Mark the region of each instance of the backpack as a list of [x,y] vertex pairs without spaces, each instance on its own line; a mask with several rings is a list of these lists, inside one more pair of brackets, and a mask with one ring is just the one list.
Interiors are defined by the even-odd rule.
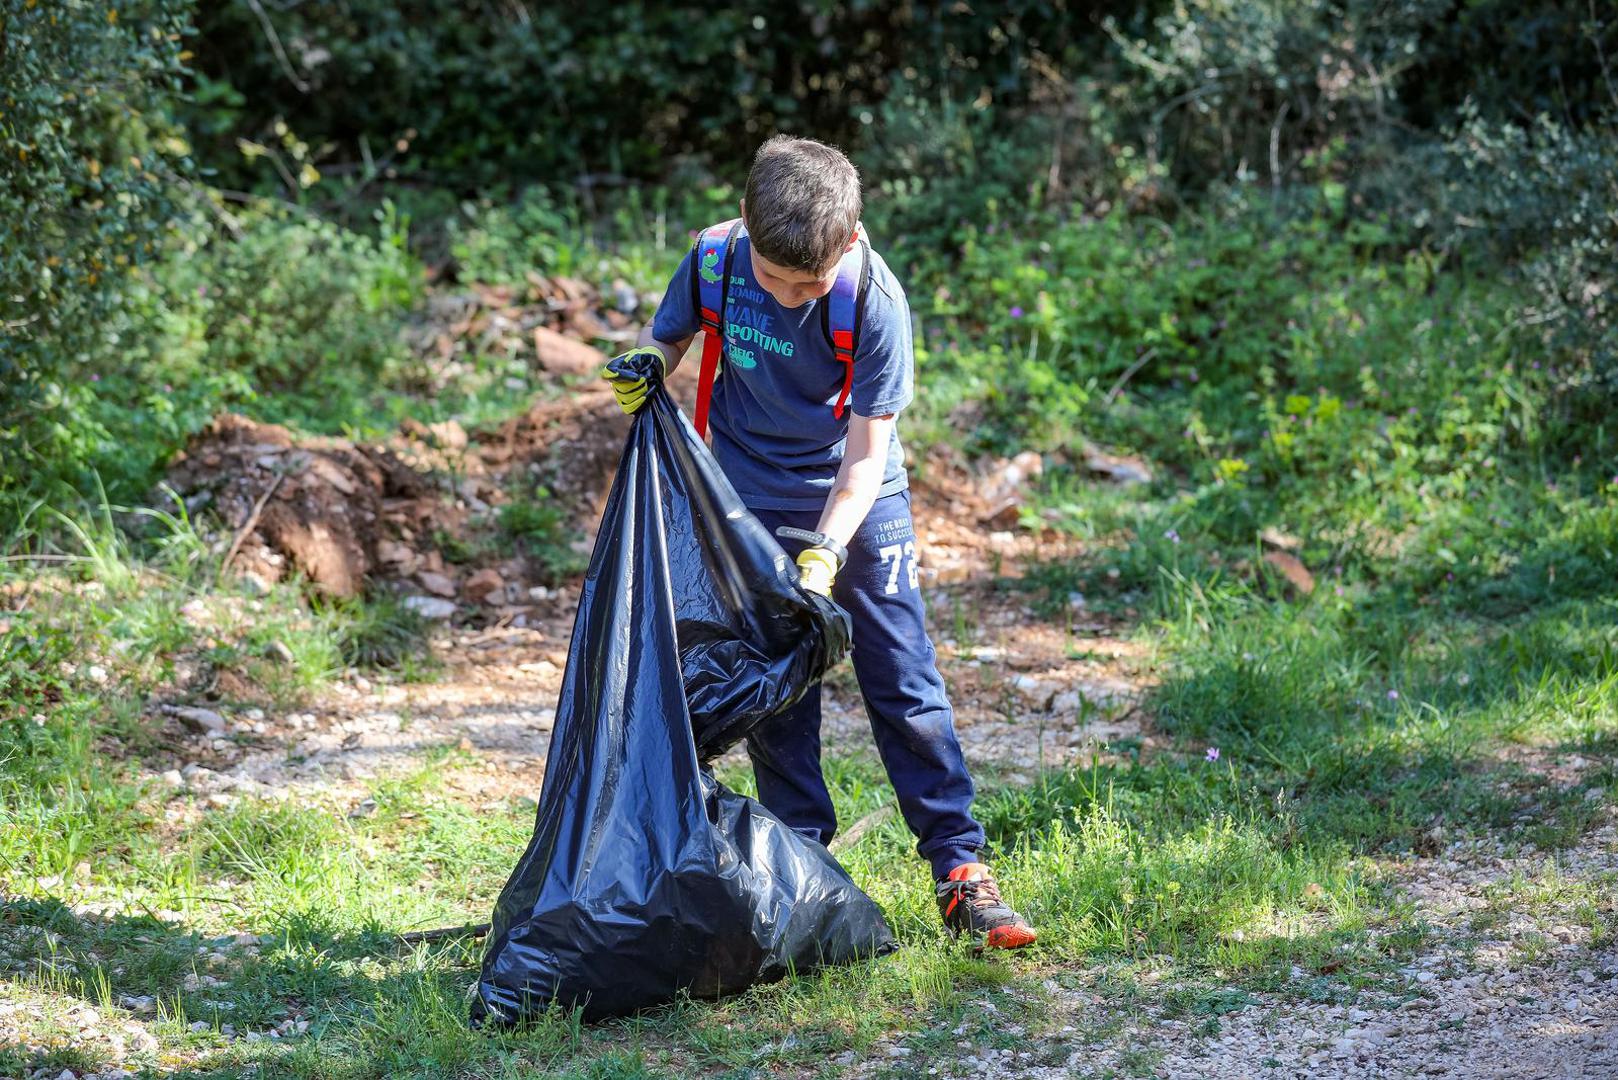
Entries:
[[[732,258],[738,240],[746,229],[739,218],[709,226],[700,233],[693,248],[693,297],[704,335],[699,384],[694,423],[699,437],[706,437],[708,414],[714,382],[718,374]],[[857,226],[857,243],[841,259],[834,284],[821,307],[822,329],[837,359],[846,366],[842,391],[834,408],[834,416],[841,419],[852,390],[854,358],[870,275],[869,243],[862,224]]]

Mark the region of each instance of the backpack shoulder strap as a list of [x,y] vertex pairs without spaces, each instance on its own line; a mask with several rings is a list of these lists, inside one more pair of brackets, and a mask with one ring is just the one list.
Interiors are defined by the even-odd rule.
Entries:
[[743,230],[741,219],[737,218],[710,226],[700,233],[693,248],[692,280],[695,306],[704,335],[704,340],[694,423],[699,437],[706,437],[708,413],[714,382],[718,374],[723,335],[723,322],[727,304],[731,262],[737,241]]
[[842,258],[839,264],[837,277],[823,307],[823,326],[837,360],[845,365],[845,375],[842,389],[834,408],[834,416],[840,420],[851,396],[853,377],[853,366],[870,278],[870,246],[862,223],[857,227],[855,244]]

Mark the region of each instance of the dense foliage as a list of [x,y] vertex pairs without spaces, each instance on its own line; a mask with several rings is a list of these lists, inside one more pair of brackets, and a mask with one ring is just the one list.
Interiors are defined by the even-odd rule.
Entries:
[[218,136],[214,159],[230,166],[237,137],[284,121],[311,143],[328,144],[339,161],[360,164],[364,155],[391,171],[451,186],[567,181],[585,173],[660,179],[683,157],[733,161],[776,129],[806,130],[845,144],[860,141],[897,76],[929,94],[1025,101],[1042,78],[1030,59],[1094,56],[1103,37],[1091,13],[1115,10],[1126,18],[1138,5],[1120,2],[1095,5],[1033,0],[979,6],[834,0],[795,0],[791,3],[559,5],[485,0],[355,0],[342,4],[266,4],[206,0],[199,7],[199,101]]
[[[34,461],[76,452],[70,405],[76,381],[90,377],[85,360],[98,343],[103,324],[123,301],[135,269],[153,257],[171,220],[172,187],[189,165],[189,145],[170,123],[168,106],[179,84],[189,0],[118,0],[114,2],[5,0],[0,5],[0,253],[0,462]],[[0,479],[0,489],[17,482],[14,476]]]

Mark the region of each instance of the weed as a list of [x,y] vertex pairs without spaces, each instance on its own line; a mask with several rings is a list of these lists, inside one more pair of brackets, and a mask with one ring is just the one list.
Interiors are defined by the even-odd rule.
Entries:
[[531,496],[518,497],[500,507],[498,514],[499,526],[510,540],[528,557],[545,582],[554,583],[583,569],[583,557],[573,548],[577,538],[569,526],[566,510],[554,501],[548,489],[539,486]]

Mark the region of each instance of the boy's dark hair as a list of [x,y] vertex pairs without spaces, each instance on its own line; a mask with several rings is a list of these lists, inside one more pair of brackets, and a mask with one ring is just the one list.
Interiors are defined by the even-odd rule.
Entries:
[[750,170],[745,190],[747,231],[754,250],[766,260],[788,269],[817,274],[827,271],[844,253],[859,220],[862,206],[859,176],[854,166],[840,150],[814,140],[777,134],[760,146]]

